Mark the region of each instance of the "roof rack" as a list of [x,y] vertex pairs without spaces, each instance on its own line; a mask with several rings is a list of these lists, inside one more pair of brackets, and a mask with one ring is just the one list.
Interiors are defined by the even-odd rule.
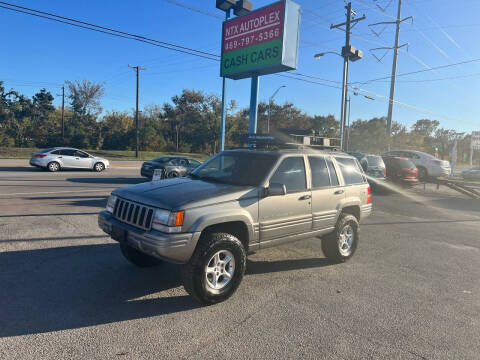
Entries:
[[249,149],[268,149],[272,150],[281,149],[311,149],[335,151],[341,151],[337,145],[338,139],[325,137],[305,135],[289,134],[280,134],[280,136],[276,136],[271,134],[245,134],[240,137],[240,142],[246,144]]

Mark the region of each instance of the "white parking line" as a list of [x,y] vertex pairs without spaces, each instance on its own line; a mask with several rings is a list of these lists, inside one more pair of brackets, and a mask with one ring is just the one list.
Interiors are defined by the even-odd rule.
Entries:
[[111,189],[93,190],[88,190],[68,191],[62,191],[44,192],[40,192],[20,193],[12,193],[0,194],[0,196],[4,196],[23,195],[38,195],[49,194],[68,193],[83,193],[100,192],[104,192],[108,193],[112,191],[114,188],[109,188]]

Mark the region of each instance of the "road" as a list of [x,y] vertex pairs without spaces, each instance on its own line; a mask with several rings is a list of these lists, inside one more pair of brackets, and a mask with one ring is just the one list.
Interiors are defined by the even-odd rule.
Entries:
[[114,188],[139,182],[138,169],[114,168],[100,174],[74,171],[52,173],[8,163],[0,166],[0,359],[208,359],[212,358],[265,359],[301,358],[325,359],[478,359],[480,348],[480,202],[446,194],[424,194],[420,191],[374,196],[374,214],[362,224],[360,245],[353,259],[345,264],[332,265],[324,258],[317,238],[266,250],[250,256],[245,277],[236,295],[224,303],[207,307],[198,306],[186,293],[180,283],[178,266],[169,264],[149,269],[137,269],[122,258],[118,246],[98,229],[96,214],[106,204],[106,196]]

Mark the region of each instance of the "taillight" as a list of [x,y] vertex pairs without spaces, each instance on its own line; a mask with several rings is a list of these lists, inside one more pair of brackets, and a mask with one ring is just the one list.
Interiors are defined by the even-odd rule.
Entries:
[[43,158],[47,156],[46,154],[36,154],[35,157],[38,158]]
[[439,160],[434,160],[434,163],[438,165],[442,165],[443,163],[443,161]]
[[387,172],[385,168],[383,172],[385,178],[387,176]]
[[370,204],[371,202],[371,189],[369,186],[367,189],[367,204]]

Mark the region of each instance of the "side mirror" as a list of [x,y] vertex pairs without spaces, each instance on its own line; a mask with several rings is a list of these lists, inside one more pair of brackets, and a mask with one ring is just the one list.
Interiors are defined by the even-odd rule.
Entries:
[[266,192],[267,196],[274,196],[285,195],[286,193],[286,187],[284,184],[276,183],[270,183],[269,187],[265,190],[267,190]]

